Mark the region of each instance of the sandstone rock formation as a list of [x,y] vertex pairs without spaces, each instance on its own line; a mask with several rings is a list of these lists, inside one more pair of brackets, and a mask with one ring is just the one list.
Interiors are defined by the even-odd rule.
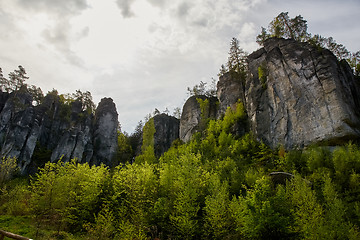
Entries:
[[100,103],[95,113],[94,138],[94,150],[93,163],[97,164],[104,163],[109,166],[111,166],[111,162],[115,156],[117,148],[117,138],[118,116],[115,104],[111,98],[103,98]]
[[272,147],[282,144],[287,148],[306,146],[313,143],[322,143],[328,145],[341,143],[360,137],[360,93],[350,68],[345,61],[339,63],[335,57],[329,50],[320,50],[306,43],[300,43],[293,40],[271,38],[264,43],[264,47],[253,53],[248,57],[249,73],[245,88],[246,107],[252,130],[257,137]]
[[[321,50],[307,43],[301,43],[296,41],[276,38],[271,38],[264,42],[264,47],[248,56],[248,75],[246,80],[240,80],[238,75],[227,73],[220,77],[217,87],[217,96],[219,100],[219,106],[217,114],[218,118],[222,116],[228,107],[233,107],[239,99],[244,103],[248,116],[249,128],[257,138],[274,148],[281,144],[287,149],[307,146],[311,144],[332,145],[344,143],[350,140],[360,138],[360,87],[346,61],[339,61],[330,51],[325,49]],[[186,142],[199,129],[200,115],[200,109],[195,97],[191,97],[184,105],[180,128],[180,138]],[[234,127],[233,134],[242,135],[248,127],[241,125]]]
[[218,114],[218,118],[225,114],[226,111],[228,107],[230,107],[234,109],[236,104],[239,100],[245,103],[245,99],[244,86],[245,79],[241,79],[240,75],[235,73],[228,72],[221,76],[220,76],[219,80],[217,84],[217,97],[219,101],[219,106],[217,114]]
[[[22,174],[35,173],[37,168],[49,160],[56,161],[61,158],[64,161],[68,161],[73,158],[77,158],[81,162],[88,162],[94,164],[98,164],[102,162],[110,164],[111,157],[115,154],[117,145],[116,131],[118,126],[116,109],[114,104],[107,108],[100,103],[97,113],[94,115],[82,110],[82,106],[80,102],[74,102],[70,105],[63,104],[57,94],[49,93],[44,99],[41,105],[35,106],[32,105],[32,97],[26,90],[10,93],[0,93],[0,141],[1,157],[16,157]],[[106,122],[107,119],[103,120],[103,116],[109,114],[113,116],[111,124]],[[104,143],[107,146],[100,145],[95,147],[94,142]],[[46,159],[39,159],[42,154]],[[113,102],[109,98],[106,102]],[[35,149],[36,158],[33,158]]]
[[198,98],[204,101],[208,100],[209,103],[205,110],[204,114],[204,118],[216,118],[217,112],[217,100],[214,96],[209,98],[205,96],[201,95],[199,96],[193,96],[188,99],[185,104],[184,104],[180,121],[180,140],[187,142],[189,141],[194,133],[198,131],[202,128],[201,124],[201,110]]
[[159,114],[153,117],[155,129],[154,140],[154,150],[155,156],[159,157],[170,148],[172,143],[177,139],[179,138],[179,132],[180,120],[172,116],[162,113],[164,114]]

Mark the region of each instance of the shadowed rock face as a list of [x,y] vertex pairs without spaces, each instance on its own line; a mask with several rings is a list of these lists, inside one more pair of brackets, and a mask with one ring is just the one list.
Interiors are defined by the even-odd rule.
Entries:
[[198,99],[205,101],[207,98],[209,101],[209,105],[206,111],[205,118],[215,118],[217,114],[217,99],[213,97],[209,98],[201,95],[202,96],[193,96],[188,99],[183,107],[182,114],[180,121],[180,140],[187,142],[190,140],[193,134],[200,130],[201,126],[201,110],[200,105]]
[[[300,43],[293,40],[277,39],[270,39],[265,42],[264,47],[248,56],[249,76],[245,87],[246,107],[252,130],[257,137],[274,148],[281,143],[288,149],[296,146],[301,147],[314,143],[336,144],[360,137],[359,129],[360,125],[359,111],[360,107],[360,93],[350,68],[346,62],[338,62],[335,56],[328,50],[321,51],[306,43]],[[259,80],[259,67],[265,74],[263,80]]]
[[[25,91],[8,94],[6,93],[0,93],[0,141],[1,157],[8,156],[17,158],[21,174],[27,174],[36,172],[38,167],[45,163],[40,161],[56,161],[61,158],[63,162],[75,158],[82,162],[88,162],[94,164],[104,163],[110,165],[113,156],[115,155],[117,146],[117,115],[115,105],[111,99],[103,99],[98,108],[95,115],[82,111],[82,106],[80,102],[74,102],[69,106],[61,104],[59,96],[52,94],[48,94],[41,105],[37,106],[33,106],[31,96]],[[42,160],[33,158],[35,147],[39,148],[48,153],[47,158]],[[95,141],[101,144],[94,146]]]
[[179,130],[180,120],[172,116],[162,113],[164,114],[160,114],[153,117],[155,129],[154,140],[154,151],[156,156],[159,157],[168,150],[173,142],[174,141],[179,138]]
[[94,138],[94,150],[93,163],[96,164],[105,163],[106,165],[111,166],[111,163],[115,155],[117,148],[117,138],[118,116],[115,104],[111,98],[103,98],[99,104],[98,108],[96,110],[95,115]]
[[217,84],[217,97],[219,101],[219,106],[217,114],[218,114],[218,118],[225,114],[226,111],[228,107],[235,109],[236,104],[239,100],[243,103],[245,104],[244,81],[246,81],[242,79],[237,75],[233,73],[228,72],[221,76],[220,76],[219,80]]

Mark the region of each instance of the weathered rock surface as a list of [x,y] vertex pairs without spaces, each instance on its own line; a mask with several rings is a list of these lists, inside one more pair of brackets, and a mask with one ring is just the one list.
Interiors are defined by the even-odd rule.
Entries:
[[159,114],[153,117],[155,129],[154,140],[154,150],[155,156],[159,157],[168,150],[173,142],[174,141],[179,138],[179,134],[180,120],[172,116],[162,113],[164,114]]
[[[116,154],[117,140],[116,133],[118,125],[115,106],[111,99],[106,100],[107,104],[100,103],[95,115],[82,111],[82,106],[80,102],[73,102],[70,106],[61,103],[58,95],[50,93],[46,96],[41,105],[33,106],[31,96],[26,90],[9,94],[5,93],[0,93],[0,148],[1,157],[16,157],[22,174],[35,173],[37,168],[43,164],[45,160],[33,158],[34,150],[41,151],[35,153],[37,158],[46,151],[46,161],[56,161],[61,158],[64,162],[76,157],[80,162],[88,162],[92,164],[104,163],[110,165],[112,157]],[[94,141],[99,142],[98,146],[94,146]],[[106,118],[110,114],[111,118]],[[106,122],[111,119],[111,123]]]
[[245,79],[241,79],[239,75],[235,73],[228,72],[221,76],[220,76],[219,80],[217,84],[217,97],[219,101],[219,106],[217,114],[218,114],[218,118],[224,115],[228,107],[235,109],[236,104],[239,100],[243,103],[245,104],[245,100],[244,85]]
[[111,98],[103,98],[100,103],[95,113],[94,140],[94,150],[93,163],[96,164],[104,163],[109,166],[111,166],[111,163],[115,156],[117,148],[117,137],[118,119],[118,115],[116,110],[116,106]]
[[209,98],[205,96],[201,95],[199,96],[193,96],[188,99],[185,104],[184,104],[180,121],[180,140],[187,142],[191,139],[192,135],[197,132],[202,128],[201,115],[202,115],[200,105],[198,99],[200,99],[204,101],[208,100],[209,103],[205,110],[204,114],[204,118],[216,118],[217,112],[217,100],[214,96]]
[[[246,107],[252,130],[257,137],[272,147],[282,144],[287,148],[302,147],[314,143],[321,143],[329,145],[342,143],[349,140],[358,138],[360,134],[360,92],[350,68],[346,62],[338,62],[335,56],[328,50],[321,51],[306,43],[300,43],[293,40],[277,39],[273,38],[266,41],[263,48],[253,53],[248,57],[249,73],[245,89]],[[259,78],[259,67],[266,74],[262,82]]]

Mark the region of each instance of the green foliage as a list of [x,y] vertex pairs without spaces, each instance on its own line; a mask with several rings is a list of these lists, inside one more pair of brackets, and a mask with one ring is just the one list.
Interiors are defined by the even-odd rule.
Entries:
[[76,90],[76,92],[72,94],[72,98],[77,101],[80,101],[82,104],[82,110],[87,112],[88,114],[93,113],[95,113],[95,109],[96,107],[93,101],[93,99],[91,94],[89,91],[83,92],[79,89],[80,90]]
[[191,88],[189,86],[187,89],[189,97],[194,96],[199,96],[203,95],[209,97],[216,97],[216,81],[217,80],[213,79],[212,80],[210,87],[206,87],[207,83],[202,81]]
[[50,161],[51,157],[52,151],[40,145],[40,142],[37,141],[33,153],[32,157],[32,161],[35,165],[36,162],[36,170],[38,167],[42,167],[44,166],[46,162]]
[[326,226],[325,224],[326,239],[348,239],[352,237],[348,234],[354,234],[360,237],[359,233],[357,233],[352,224],[348,222],[346,218],[347,210],[343,202],[339,197],[334,185],[330,177],[327,174],[324,178],[323,196],[324,196],[326,212],[325,215]]
[[262,27],[261,28],[261,33],[256,37],[256,41],[259,45],[263,45],[265,41],[266,40],[272,36],[266,31],[266,28]]
[[26,86],[26,83],[25,82],[29,77],[26,76],[26,72],[24,68],[22,66],[18,66],[19,69],[14,70],[14,72],[10,72],[9,75],[9,79],[7,79],[4,77],[3,76],[1,68],[0,69],[0,81],[1,91],[4,91],[9,93],[20,90],[22,87]]
[[18,234],[19,235],[34,238],[36,234],[36,230],[34,226],[32,226],[32,221],[31,217],[27,216],[20,216],[4,215],[0,215],[0,229],[3,230],[14,233]]
[[43,224],[56,225],[59,230],[66,229],[71,229],[75,231],[81,230],[87,219],[92,219],[93,215],[93,211],[97,203],[97,197],[101,194],[102,185],[109,171],[103,166],[95,167],[91,167],[87,164],[79,164],[74,161],[66,163],[59,162],[55,163],[47,163],[43,169],[41,169],[31,181],[31,188],[32,196],[30,200],[31,208],[33,213],[36,217],[38,224]]
[[15,216],[29,215],[30,211],[29,206],[28,207],[29,202],[30,192],[28,188],[28,183],[27,179],[18,178],[6,183],[0,190],[0,213]]
[[259,79],[261,83],[263,89],[265,90],[267,87],[266,83],[267,81],[267,70],[266,66],[262,64],[258,68],[258,73]]
[[170,153],[163,156],[160,161],[160,167],[159,171],[160,175],[160,182],[161,196],[156,204],[156,208],[159,213],[163,212],[160,219],[161,227],[166,229],[176,236],[183,239],[191,239],[198,235],[200,230],[200,215],[201,206],[205,198],[205,192],[209,175],[209,174],[202,166],[201,160],[199,155],[188,153],[178,156]]
[[358,52],[351,53],[349,58],[347,60],[349,64],[352,68],[354,72],[355,76],[360,76],[360,51],[356,51]]
[[283,239],[288,238],[292,235],[291,228],[292,220],[290,210],[290,206],[287,202],[285,189],[281,186],[276,189],[274,189],[270,180],[266,177],[262,177],[256,181],[256,183],[253,189],[249,189],[245,197],[241,196],[232,200],[230,207],[237,227],[236,229],[241,235],[249,237],[251,239]]
[[150,226],[150,220],[152,215],[154,203],[155,203],[157,194],[158,179],[155,174],[155,170],[153,166],[145,162],[144,164],[127,164],[124,168],[116,167],[113,177],[114,196],[112,197],[115,211],[116,209],[118,211],[114,215],[118,221],[118,233],[121,239],[127,239],[131,238],[144,239],[146,235],[146,231]]
[[226,180],[221,183],[221,178],[215,173],[210,176],[209,183],[209,194],[205,198],[205,205],[204,209],[205,213],[204,220],[205,221],[204,226],[205,227],[204,231],[206,236],[210,238],[223,239],[229,236],[229,235],[234,229],[233,223],[229,206],[230,202],[229,191],[229,186]]
[[[118,131],[118,142],[117,155],[117,159],[118,163],[124,163],[131,162],[134,154],[134,150],[132,149],[129,136],[125,133]],[[119,164],[114,164],[117,165]]]
[[279,38],[281,37],[294,39],[298,41],[305,41],[309,39],[310,35],[307,31],[307,21],[303,19],[301,15],[296,16],[295,18],[291,18],[288,16],[288,12],[282,12],[271,21],[268,27],[269,34],[266,29],[262,27],[262,31],[257,37],[257,42],[261,45],[263,45],[264,41],[270,37],[275,37]]
[[9,157],[4,157],[0,159],[0,189],[5,183],[5,182],[9,180],[13,175],[17,169],[17,164],[16,159],[14,156],[13,158]]
[[231,72],[235,72],[240,74],[244,74],[246,70],[246,59],[247,55],[241,47],[237,38],[233,37],[230,43],[230,47],[227,65],[228,70]]
[[287,186],[287,190],[288,196],[290,201],[293,206],[292,210],[294,217],[294,230],[302,237],[306,239],[326,239],[324,235],[324,224],[326,224],[324,220],[324,210],[320,203],[317,201],[315,191],[312,190],[308,182],[304,180],[297,175],[294,180],[290,182]]
[[200,132],[204,131],[206,127],[209,120],[210,111],[210,107],[209,100],[208,98],[204,100],[200,98],[198,98],[196,99],[200,107],[200,112],[201,110],[200,117],[199,130]]
[[282,12],[271,21],[267,29],[263,27],[261,29],[261,33],[257,36],[256,41],[258,44],[263,45],[265,41],[271,37],[276,37],[291,38],[301,42],[307,42],[314,46],[321,52],[325,48],[329,49],[339,60],[346,59],[353,70],[355,76],[359,76],[360,70],[360,51],[352,53],[349,52],[344,45],[338,43],[331,37],[324,37],[318,34],[313,35],[307,32],[307,21],[303,19],[301,15],[296,16],[295,18],[291,18],[288,16],[288,12]]
[[142,144],[141,149],[142,154],[136,157],[135,161],[138,163],[148,162],[149,163],[154,163],[157,161],[154,150],[154,135],[156,131],[153,118],[151,118],[145,125],[142,132],[142,136],[143,140]]
[[28,87],[28,92],[32,95],[33,99],[33,103],[34,101],[36,105],[40,105],[41,104],[43,99],[44,99],[44,95],[40,87],[36,87],[35,85],[32,85]]
[[[220,68],[220,71],[218,75],[220,77],[229,72],[234,79],[238,79],[243,82],[245,81],[247,74],[247,64],[246,59],[248,54],[241,48],[239,42],[237,38],[233,37],[230,43],[230,48],[228,58],[226,65],[226,67],[223,63]],[[215,96],[216,94],[216,89],[215,91]]]

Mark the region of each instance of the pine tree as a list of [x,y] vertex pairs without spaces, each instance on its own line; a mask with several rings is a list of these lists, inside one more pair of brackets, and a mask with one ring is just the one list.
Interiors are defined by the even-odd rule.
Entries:
[[230,71],[238,72],[239,73],[244,71],[245,70],[246,60],[246,54],[242,48],[240,48],[239,42],[237,38],[233,37],[230,44],[229,56],[228,58],[227,67],[229,70]]
[[298,41],[305,41],[309,39],[311,35],[307,31],[307,21],[303,19],[303,18],[300,14],[294,18],[289,18],[288,12],[282,12],[271,21],[268,27],[269,34],[262,26],[262,31],[257,37],[257,42],[261,45],[263,45],[264,41],[270,37],[279,37],[290,38],[294,39]]

